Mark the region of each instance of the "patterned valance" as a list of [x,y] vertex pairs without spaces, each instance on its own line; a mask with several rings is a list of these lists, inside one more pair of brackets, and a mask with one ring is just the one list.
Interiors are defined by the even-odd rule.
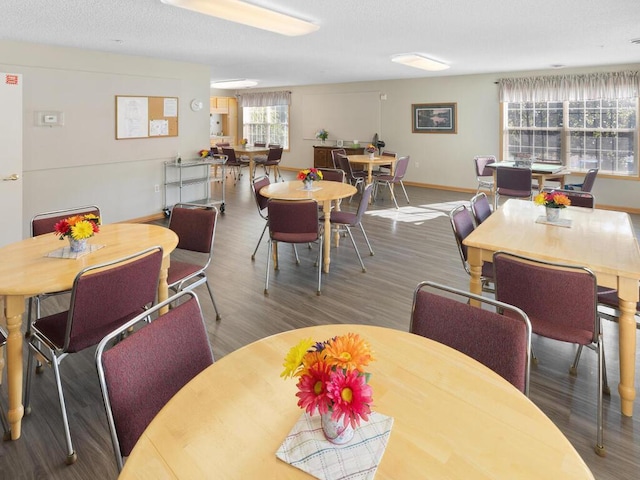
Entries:
[[290,91],[276,91],[274,92],[244,93],[239,95],[239,103],[241,107],[260,107],[284,105],[290,105],[291,93]]

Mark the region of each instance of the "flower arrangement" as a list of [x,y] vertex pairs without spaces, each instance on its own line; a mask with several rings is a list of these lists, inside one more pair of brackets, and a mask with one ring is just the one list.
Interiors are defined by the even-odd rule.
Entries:
[[290,349],[284,360],[284,371],[280,374],[284,379],[298,377],[297,389],[298,405],[312,416],[316,410],[322,415],[330,412],[332,420],[354,427],[359,425],[361,419],[367,422],[372,402],[372,389],[368,382],[371,375],[363,370],[374,358],[369,344],[357,334],[349,333],[321,342],[315,342],[311,339],[304,339]]
[[534,197],[534,203],[538,205],[542,205],[546,207],[553,208],[564,208],[572,204],[570,200],[565,194],[554,192],[541,192]]
[[55,232],[60,238],[62,240],[67,237],[76,240],[82,240],[87,239],[99,232],[100,218],[93,214],[87,214],[85,215],[81,215],[73,216],[58,222],[54,225]]
[[241,141],[241,145],[244,146],[246,146],[248,143],[248,139],[244,138]]
[[301,180],[304,182],[309,182],[318,181],[323,179],[323,175],[321,171],[315,168],[311,168],[309,169],[305,169],[300,171],[297,176],[297,180]]
[[316,132],[316,138],[321,140],[324,141],[328,138],[329,134],[325,129],[320,129],[320,130]]
[[377,150],[376,146],[370,143],[370,145],[369,143],[365,149],[368,153],[375,153]]
[[200,158],[205,158],[210,156],[211,152],[211,150],[209,149],[202,149],[204,150],[200,150],[199,153]]

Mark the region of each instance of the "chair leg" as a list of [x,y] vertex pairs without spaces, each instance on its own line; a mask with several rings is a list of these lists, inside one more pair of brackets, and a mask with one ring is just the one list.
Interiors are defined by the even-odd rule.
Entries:
[[321,283],[323,264],[323,252],[324,236],[324,232],[319,238],[318,264],[318,279],[317,296],[321,295]]
[[261,243],[268,226],[268,222],[266,222],[258,242],[251,257],[252,260],[255,260],[255,256],[259,247]]
[[214,297],[212,290],[209,284],[208,279],[205,280],[205,281],[213,306],[216,313],[216,321],[220,321],[221,320],[221,316],[219,313]]
[[597,350],[598,356],[598,388],[597,411],[597,439],[595,447],[595,452],[602,457],[606,456],[606,451],[603,438],[604,434],[603,419],[603,381],[604,361],[603,338],[601,332],[598,336]]
[[71,439],[65,403],[59,369],[59,359],[54,357],[52,362],[52,366],[54,370],[55,378],[58,391],[58,395],[62,417],[65,432],[65,436],[67,448],[66,464],[70,465],[76,462],[78,456],[74,450]]
[[574,361],[572,365],[571,366],[569,371],[572,376],[577,376],[577,370],[582,351],[583,347],[583,345],[578,345],[578,347]]
[[401,186],[405,196],[407,203],[407,204],[411,204],[410,203],[407,192],[404,185],[402,181],[399,182]]
[[374,251],[373,251],[367,236],[362,224],[363,223],[359,223],[360,228],[364,238],[366,242],[370,252],[370,256],[372,256],[374,255]]
[[352,244],[354,248],[359,261],[361,265],[362,271],[364,274],[366,271],[366,269],[358,249],[349,226],[345,225],[344,224],[345,229],[347,232],[351,240]]
[[270,270],[270,266],[272,251],[272,245],[273,241],[269,238],[268,245],[268,250],[267,254],[268,254],[267,258],[266,273],[265,282],[264,295],[268,295],[269,274]]
[[395,195],[393,191],[393,189],[390,183],[387,182],[387,186],[389,187],[390,194],[395,205],[395,209],[399,209]]

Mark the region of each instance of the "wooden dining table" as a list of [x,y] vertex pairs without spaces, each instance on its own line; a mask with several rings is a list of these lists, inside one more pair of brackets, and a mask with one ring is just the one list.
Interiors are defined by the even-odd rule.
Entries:
[[250,183],[253,183],[254,178],[255,162],[255,156],[268,154],[270,148],[266,147],[259,147],[248,145],[237,145],[233,147],[233,148],[237,156],[242,155],[246,155],[249,159],[249,173]]
[[[338,200],[354,195],[357,191],[355,187],[346,183],[330,181],[326,181],[314,182],[312,190],[304,190],[302,182],[298,180],[292,181],[272,183],[262,188],[260,192],[264,197],[285,200],[304,200],[311,199],[315,200],[322,205],[324,220],[324,228],[325,234],[331,232],[331,226],[330,219],[332,202],[335,202],[334,208],[339,209],[339,204]],[[323,261],[323,272],[329,273],[331,241],[329,240],[324,242]],[[336,232],[335,242],[338,243],[338,237]]]
[[505,204],[492,214],[462,241],[467,248],[471,273],[470,290],[481,295],[481,274],[483,261],[492,261],[493,253],[501,250],[547,261],[587,267],[596,274],[598,285],[618,290],[620,312],[619,330],[620,382],[618,388],[621,399],[621,410],[623,415],[632,416],[636,392],[634,383],[636,363],[636,324],[634,316],[639,296],[638,283],[640,279],[640,249],[630,217],[627,213],[607,210],[591,209],[571,206],[561,211],[561,219],[570,221],[569,227],[535,222],[539,217],[544,215],[544,207],[525,200],[509,199]]
[[366,165],[368,174],[367,179],[367,185],[373,182],[373,167],[379,165],[390,165],[390,173],[393,175],[397,158],[392,156],[379,156],[375,155],[372,157],[367,154],[362,155],[348,155],[347,157],[350,163],[357,165]]
[[25,299],[43,293],[70,290],[77,275],[83,268],[119,259],[153,246],[160,245],[164,249],[158,289],[158,301],[168,298],[167,276],[170,260],[170,254],[177,246],[178,238],[174,231],[158,225],[121,223],[101,225],[100,232],[89,239],[89,245],[102,245],[102,247],[78,258],[54,258],[46,255],[68,245],[68,241],[62,241],[53,233],[42,235],[16,242],[0,248],[0,296],[4,298],[4,314],[6,318],[8,332],[6,361],[9,404],[8,416],[12,439],[18,439],[21,434],[21,421],[24,411],[22,403],[23,363],[23,335],[21,331],[25,309]]
[[592,473],[568,440],[548,417],[522,393],[499,375],[471,358],[442,344],[408,332],[376,326],[339,324],[309,327],[280,333],[254,342],[219,359],[182,388],[164,407],[146,428],[126,461],[119,479],[184,479],[193,480],[210,478],[265,479],[297,479],[310,478],[305,472],[276,457],[276,452],[303,413],[297,406],[296,379],[281,379],[284,358],[290,348],[304,339],[322,341],[351,332],[357,333],[371,344],[375,359],[367,368],[373,393],[373,411],[394,418],[389,437],[375,475],[376,479],[411,479],[422,478],[445,479],[593,479]]

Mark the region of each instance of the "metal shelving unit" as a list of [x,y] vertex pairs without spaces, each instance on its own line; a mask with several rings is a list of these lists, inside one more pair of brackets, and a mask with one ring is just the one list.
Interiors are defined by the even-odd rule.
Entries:
[[[169,161],[164,163],[164,170],[165,180],[164,184],[165,196],[165,203],[164,214],[169,217],[171,207],[177,203],[195,203],[212,206],[218,205],[221,213],[225,213],[225,184],[227,155],[215,155],[201,159],[181,161]],[[184,198],[185,194],[184,190],[188,187],[202,185],[202,196],[196,199]],[[221,199],[213,201],[211,193],[211,183],[221,183]],[[170,202],[170,197],[176,197],[176,202]]]

